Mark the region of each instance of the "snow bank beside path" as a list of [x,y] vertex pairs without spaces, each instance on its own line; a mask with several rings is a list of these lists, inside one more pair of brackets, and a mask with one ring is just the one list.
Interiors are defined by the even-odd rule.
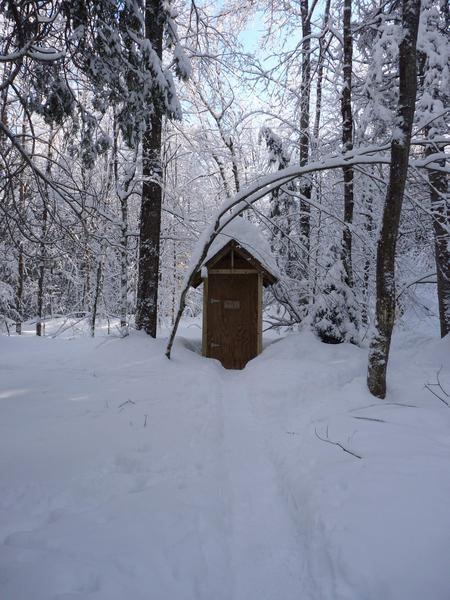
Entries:
[[[450,599],[450,411],[424,389],[424,383],[435,380],[436,371],[443,366],[441,377],[450,391],[450,340],[432,341],[420,336],[402,336],[393,351],[391,375],[391,392],[387,401],[376,401],[365,389],[366,352],[348,345],[334,346],[321,344],[310,335],[291,337],[268,348],[259,361],[254,361],[243,376],[260,383],[270,368],[272,376],[251,393],[254,413],[264,424],[269,448],[309,558],[309,574],[316,587],[313,598],[334,599],[378,599],[407,600],[428,598],[443,600]],[[319,439],[317,435],[339,443],[363,458],[358,459]]]
[[[124,600],[286,600],[297,598],[304,600],[448,600],[450,593],[450,410],[423,388],[442,365],[441,380],[450,390],[450,340],[434,340],[417,333],[399,335],[393,349],[389,400],[376,402],[365,389],[366,351],[349,345],[326,346],[309,334],[293,335],[270,344],[243,372],[225,371],[220,365],[191,351],[199,346],[191,327],[170,362],[163,356],[164,340],[152,341],[146,336],[51,339],[0,337],[0,599],[10,600]],[[362,458],[358,459],[317,436],[339,443]]]

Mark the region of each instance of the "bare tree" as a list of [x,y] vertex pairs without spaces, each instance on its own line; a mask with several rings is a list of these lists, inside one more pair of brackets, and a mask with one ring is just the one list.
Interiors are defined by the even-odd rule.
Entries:
[[325,7],[324,13],[323,26],[319,41],[319,53],[317,69],[316,95],[315,116],[313,131],[314,144],[317,145],[318,140],[322,108],[323,71],[324,71],[325,54],[327,46],[326,35],[328,30],[330,15],[330,10],[331,0],[327,0]]
[[[300,167],[307,165],[309,159],[310,139],[310,103],[311,81],[311,14],[308,0],[301,0],[300,6],[301,10],[302,38],[301,48],[302,52],[301,75],[300,102],[300,139],[299,143]],[[305,251],[305,261],[308,261],[309,250],[310,246],[310,214],[311,210],[309,201],[311,198],[312,186],[309,178],[301,179],[300,188],[301,199],[300,202],[300,230],[302,241]]]
[[[36,325],[36,336],[42,336],[45,330],[43,322],[45,290],[45,280],[47,256],[47,244],[48,222],[48,195],[49,189],[46,184],[43,189],[42,200],[41,235],[39,254],[39,271],[37,297],[37,307],[38,311]],[[52,155],[53,129],[50,127],[49,137],[47,147],[46,174],[49,180],[51,177]]]
[[[352,69],[353,41],[351,28],[352,6],[352,0],[344,0],[343,17],[343,86],[341,98],[342,126],[342,140],[344,153],[352,150],[353,146],[353,126],[352,103]],[[347,166],[343,168],[344,186],[344,220],[346,224],[343,231],[343,263],[346,274],[347,284],[351,286],[353,281],[352,256],[352,237],[351,226],[353,221],[354,201],[354,187],[353,183],[354,175],[352,166]]]

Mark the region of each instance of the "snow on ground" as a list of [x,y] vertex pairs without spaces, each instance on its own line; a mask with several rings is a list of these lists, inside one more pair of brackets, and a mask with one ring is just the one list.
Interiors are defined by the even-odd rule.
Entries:
[[[310,334],[294,334],[275,340],[242,372],[225,371],[217,362],[198,356],[200,330],[193,323],[176,345],[171,362],[163,356],[164,342],[136,333],[125,339],[109,336],[64,338],[0,337],[0,599],[5,600],[339,600],[446,600],[450,599],[450,410],[423,388],[442,365],[441,379],[450,391],[450,340],[431,339],[418,331],[398,333],[393,350],[389,399],[377,402],[365,389],[367,351],[347,344],[336,346],[322,344]],[[358,455],[360,459],[325,441],[326,437]]]

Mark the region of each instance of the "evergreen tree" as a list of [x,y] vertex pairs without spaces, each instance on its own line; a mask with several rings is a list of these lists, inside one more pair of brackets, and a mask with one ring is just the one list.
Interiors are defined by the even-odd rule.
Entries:
[[321,283],[321,292],[317,295],[312,314],[312,326],[323,342],[334,344],[341,343],[346,341],[356,343],[358,339],[358,332],[361,319],[353,289],[348,284],[347,271],[344,264],[342,250],[336,243],[329,248],[325,257],[323,277]]

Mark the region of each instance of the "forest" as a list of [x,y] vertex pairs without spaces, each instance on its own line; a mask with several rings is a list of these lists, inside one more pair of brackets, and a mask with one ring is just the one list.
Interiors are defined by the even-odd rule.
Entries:
[[[447,600],[450,592],[442,557],[448,552],[450,522],[440,504],[450,491],[448,442],[450,305],[450,5],[443,0],[0,0],[0,398],[4,398],[5,464],[5,535],[0,550],[8,575],[0,580],[10,599],[133,598],[358,600],[364,598]],[[205,264],[218,241],[242,221],[258,230],[271,254],[277,276],[261,293],[263,353],[239,372],[217,371],[218,363],[200,357],[199,333],[207,304]],[[195,530],[195,543],[167,551],[172,571],[165,575],[162,556],[150,554],[156,592],[147,596],[142,552],[146,544],[128,510],[109,507],[104,514],[121,522],[110,543],[128,545],[129,558],[115,558],[98,576],[88,565],[86,540],[66,550],[84,557],[62,563],[59,583],[48,577],[35,595],[32,583],[47,571],[62,538],[90,528],[82,521],[52,537],[35,531],[80,503],[76,518],[101,502],[118,502],[119,477],[131,477],[127,494],[174,484],[156,509],[180,517],[181,532]],[[302,588],[292,574],[303,560],[286,512],[260,508],[263,487],[278,507],[280,488],[292,514],[297,502],[308,509],[296,523],[310,560],[301,573]],[[362,480],[372,498],[398,484],[398,504],[382,510],[385,538],[378,538],[367,498],[349,497]],[[92,471],[60,488],[75,448],[98,461]],[[129,504],[156,539],[176,544],[175,526],[160,530],[140,506]],[[230,513],[220,492],[222,460],[212,449],[216,435],[229,462]],[[40,548],[22,583],[16,577],[16,548]],[[209,507],[182,520],[183,484],[192,502],[205,492]],[[32,453],[39,447],[43,454],[30,484],[18,440]],[[376,538],[367,559],[383,576],[367,575],[364,551],[357,551],[360,532]],[[427,539],[428,556],[422,575],[411,575],[421,553],[411,554],[419,539]],[[226,551],[218,541],[228,536],[221,514],[235,514],[236,537]],[[363,463],[373,451],[382,466],[347,472],[344,462]],[[397,553],[409,556],[405,570],[392,574],[387,560]],[[258,547],[269,548],[271,539],[280,539],[281,554],[259,560]],[[373,428],[392,419],[404,433],[373,434]],[[148,450],[167,476],[160,480],[144,459]],[[39,470],[56,461],[54,490]],[[236,454],[238,449],[255,467],[256,485]],[[352,553],[341,555],[338,547],[350,530]],[[379,548],[391,545],[390,527],[398,533],[384,564]],[[74,414],[86,402],[86,434]],[[64,398],[64,426],[60,431],[56,398]],[[101,564],[109,543],[93,541]],[[104,428],[93,429],[93,413],[105,417]],[[414,494],[411,522],[401,512]],[[442,527],[416,517],[434,512]],[[440,489],[421,503],[422,477],[426,490]],[[296,458],[305,452],[299,485]],[[203,385],[218,392],[209,405]],[[157,422],[154,441],[143,438]],[[431,472],[421,459],[434,455]],[[353,416],[374,405],[370,416]],[[223,397],[240,399],[228,408]],[[408,544],[411,526],[419,537]],[[331,455],[341,460],[335,474]],[[209,483],[197,483],[201,469]],[[416,483],[401,483],[408,472]],[[31,403],[15,403],[24,394]],[[33,404],[39,396],[43,413]]]
[[[3,330],[20,332],[24,321],[35,318],[37,336],[44,333],[46,319],[63,316],[87,320],[94,336],[97,318],[119,319],[124,336],[131,325],[155,337],[158,323],[176,320],[177,308],[192,250],[201,232],[212,225],[211,238],[220,227],[220,214],[239,214],[265,228],[283,274],[272,298],[268,326],[278,328],[312,327],[322,339],[335,342],[372,339],[368,381],[374,395],[385,395],[385,368],[395,316],[411,306],[427,311],[416,292],[419,286],[435,286],[442,337],[450,331],[450,282],[448,173],[449,13],[447,2],[325,2],[286,2],[172,5],[158,2],[78,2],[2,2],[1,166],[0,305]],[[197,294],[187,298],[186,311],[195,316],[201,309]]]

